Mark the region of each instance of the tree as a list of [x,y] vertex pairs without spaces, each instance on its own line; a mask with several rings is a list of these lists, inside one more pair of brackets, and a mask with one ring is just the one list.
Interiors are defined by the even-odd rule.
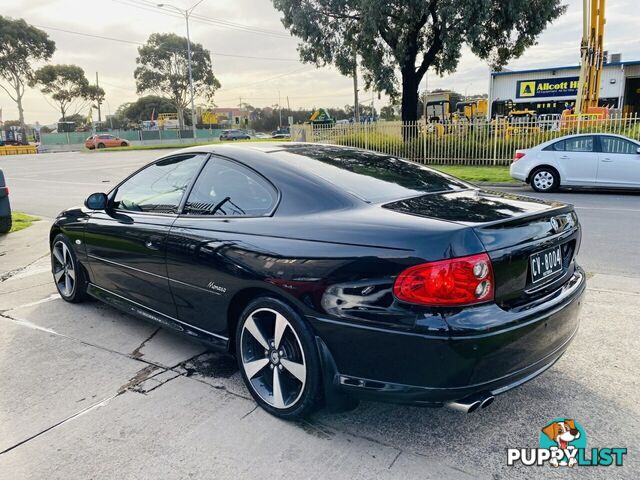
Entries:
[[88,118],[80,113],[75,113],[71,115],[68,115],[64,118],[60,118],[59,121],[62,122],[75,122],[77,128],[78,127],[82,127],[86,126],[88,122]]
[[[136,60],[138,66],[134,73],[138,93],[151,92],[169,99],[177,110],[180,128],[184,129],[184,112],[190,98],[188,68],[187,39],[172,33],[167,34],[155,33],[150,35],[146,44],[138,48],[139,55]],[[200,44],[191,42],[192,72],[194,91],[194,96],[203,98],[207,101],[211,101],[213,95],[220,85],[213,72],[210,52]]]
[[106,95],[104,89],[97,85],[88,85],[85,90],[85,98],[91,102],[91,108],[97,109],[99,114],[99,121],[100,119],[100,106],[104,101]]
[[398,118],[396,111],[396,105],[392,104],[384,106],[383,106],[380,111],[380,118],[388,121],[397,120]]
[[32,66],[33,62],[50,59],[55,50],[55,44],[44,31],[38,29],[28,24],[23,19],[15,20],[0,16],[0,78],[6,82],[8,87],[0,83],[0,86],[17,105],[20,128],[25,128],[24,112],[22,102],[26,84],[31,81],[33,74]]
[[137,102],[132,102],[119,107],[118,110],[127,121],[134,122],[140,122],[144,120],[150,120],[152,115],[157,119],[159,113],[176,113],[177,110],[173,102],[170,101],[165,98],[155,95],[148,95],[138,98]]
[[[90,86],[84,71],[81,67],[74,65],[46,65],[35,72],[33,79],[31,83],[33,86],[40,85],[42,93],[50,95],[53,100],[57,103],[62,117],[62,121],[64,121],[69,110],[77,100],[81,99],[86,100],[90,92],[89,88]],[[74,113],[77,113],[82,107],[77,105]]]
[[[281,0],[272,0],[275,8],[283,13],[282,21],[285,27],[302,40],[298,48],[302,61],[319,65],[334,64],[343,75],[351,75],[357,58],[362,69],[366,88],[373,87],[394,97],[401,93],[402,121],[417,121],[418,87],[427,69],[432,68],[440,75],[455,71],[461,54],[461,47],[466,43],[477,56],[488,61],[496,69],[503,67],[510,59],[519,57],[526,48],[534,44],[537,37],[549,23],[560,16],[567,9],[557,0]],[[400,74],[400,83],[396,77],[397,70]]]

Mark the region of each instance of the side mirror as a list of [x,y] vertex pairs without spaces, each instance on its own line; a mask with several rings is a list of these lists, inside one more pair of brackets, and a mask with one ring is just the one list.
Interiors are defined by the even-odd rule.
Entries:
[[95,210],[106,210],[108,203],[108,196],[104,193],[92,193],[85,201],[85,205],[88,209]]

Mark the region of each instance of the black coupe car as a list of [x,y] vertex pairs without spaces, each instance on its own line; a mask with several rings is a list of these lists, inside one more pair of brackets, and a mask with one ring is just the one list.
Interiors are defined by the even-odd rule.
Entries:
[[243,379],[256,401],[270,413],[285,418],[300,417],[323,402],[331,408],[346,408],[362,398],[436,406],[447,405],[467,412],[489,405],[497,395],[530,380],[554,364],[565,351],[578,329],[578,312],[586,276],[575,261],[581,238],[580,224],[572,206],[487,191],[428,168],[390,156],[352,148],[287,142],[236,146],[198,146],[168,155],[138,170],[109,193],[91,194],[84,207],[65,210],[55,221],[50,236],[53,275],[60,295],[69,302],[79,302],[89,294],[118,308],[200,340],[236,356]]

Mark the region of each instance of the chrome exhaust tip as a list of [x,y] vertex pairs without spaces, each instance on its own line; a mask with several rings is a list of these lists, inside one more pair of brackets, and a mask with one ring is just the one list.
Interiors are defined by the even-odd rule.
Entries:
[[485,408],[492,404],[495,399],[494,395],[487,394],[475,395],[456,401],[445,403],[445,406],[451,409],[465,413],[472,413],[480,408]]
[[450,402],[446,403],[446,406],[451,409],[464,413],[471,413],[478,409],[481,405],[481,401],[477,400],[469,402],[463,400],[455,402]]
[[490,395],[485,398],[485,399],[481,401],[481,405],[479,406],[483,409],[486,408],[492,404],[494,402],[495,398],[493,395]]

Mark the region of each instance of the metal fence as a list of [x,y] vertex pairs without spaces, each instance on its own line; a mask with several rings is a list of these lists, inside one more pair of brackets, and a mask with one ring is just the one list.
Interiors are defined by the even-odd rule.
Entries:
[[548,116],[487,120],[462,121],[439,123],[424,123],[380,122],[365,124],[297,125],[292,127],[292,140],[344,145],[368,149],[427,164],[497,165],[509,165],[517,149],[529,148],[546,141],[569,134],[582,133],[607,133],[624,135],[640,141],[640,116],[617,116],[604,119],[586,115],[561,118],[557,116]]
[[[194,140],[193,130],[115,130],[104,132],[109,134],[136,144],[169,143],[184,143],[205,142],[211,140],[218,139],[223,129],[198,129]],[[53,133],[41,134],[41,143],[42,147],[53,146],[78,145],[84,144],[86,138],[93,134],[90,132],[62,132],[60,133]]]

